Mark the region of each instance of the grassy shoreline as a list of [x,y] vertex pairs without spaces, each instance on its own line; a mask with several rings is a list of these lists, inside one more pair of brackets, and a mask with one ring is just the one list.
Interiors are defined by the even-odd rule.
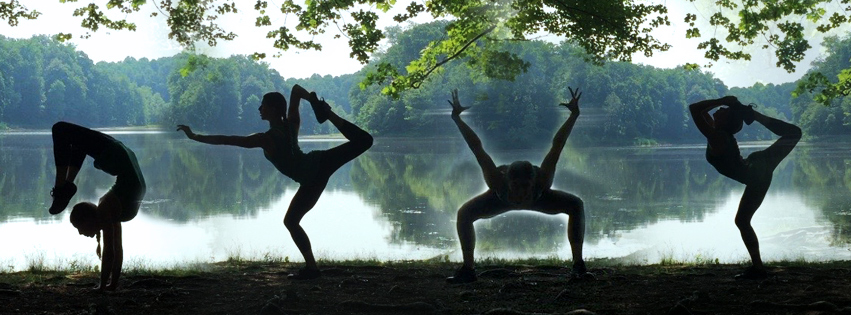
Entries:
[[[176,264],[169,267],[154,267],[142,264],[125,264],[123,271],[124,276],[160,276],[179,277],[205,274],[228,273],[237,273],[269,267],[298,269],[304,262],[290,262],[288,257],[268,257],[259,260],[245,259],[241,257],[230,257],[225,260],[216,262],[189,262]],[[642,264],[615,259],[603,258],[586,260],[590,269],[625,269],[650,273],[672,268],[745,268],[750,264],[745,261],[737,263],[719,263],[713,260],[697,259],[690,261],[679,261],[671,259],[664,259],[660,262],[649,264]],[[51,266],[30,263],[28,267],[21,271],[0,270],[0,283],[19,283],[23,281],[56,277],[83,276],[97,277],[99,273],[99,265],[86,265],[73,261],[61,266]],[[372,259],[336,260],[318,260],[321,269],[346,267],[359,268],[429,269],[438,270],[457,268],[461,263],[438,257],[433,259],[422,260],[384,261]],[[488,258],[476,261],[477,268],[482,269],[505,268],[568,268],[572,261],[554,258],[504,259]],[[765,262],[768,268],[798,267],[820,269],[851,269],[851,260],[809,261],[802,259]]]
[[477,262],[478,281],[468,284],[450,285],[444,281],[460,264],[442,259],[407,261],[352,260],[319,262],[324,276],[315,280],[297,281],[286,278],[304,264],[275,259],[249,260],[234,257],[224,261],[153,270],[129,267],[122,277],[119,289],[113,292],[99,292],[92,290],[99,278],[95,270],[34,270],[0,274],[0,303],[9,313],[32,314],[419,314],[625,314],[851,314],[851,261],[829,261],[809,262],[802,259],[768,263],[769,278],[761,280],[734,280],[747,264],[718,264],[704,259],[684,263],[670,260],[648,265],[624,264],[616,259],[595,259],[587,262],[593,276],[576,279],[570,275],[570,262],[558,259],[526,259],[516,260],[484,259]]

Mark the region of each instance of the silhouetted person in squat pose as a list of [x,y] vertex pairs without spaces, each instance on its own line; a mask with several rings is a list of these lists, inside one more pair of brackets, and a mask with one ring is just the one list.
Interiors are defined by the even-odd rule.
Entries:
[[[73,207],[70,217],[70,221],[80,234],[90,237],[97,237],[98,242],[97,253],[102,260],[100,281],[95,290],[113,290],[118,287],[123,261],[123,254],[121,222],[127,222],[136,216],[147,188],[135,154],[121,142],[103,133],[77,125],[65,122],[57,122],[52,129],[55,164],[57,172],[54,187],[51,191],[54,200],[48,212],[52,214],[58,214],[64,210],[77,190],[74,181],[87,155],[94,159],[94,167],[116,177],[116,182],[100,199],[98,205],[88,202],[80,202]],[[103,231],[104,248],[101,255],[101,231]]]
[[507,165],[497,166],[483,148],[481,141],[470,127],[460,118],[460,114],[470,107],[463,107],[458,100],[457,90],[453,91],[451,100],[452,112],[451,116],[477,160],[488,188],[485,192],[473,198],[460,207],[457,216],[457,231],[463,254],[463,264],[452,277],[448,277],[446,281],[451,284],[472,282],[477,280],[474,265],[475,233],[473,223],[480,218],[490,218],[508,211],[527,209],[549,214],[569,214],[567,233],[573,259],[572,273],[576,276],[583,276],[587,271],[582,255],[585,225],[585,217],[583,201],[578,197],[569,193],[551,189],[558,159],[569,135],[580,113],[578,103],[582,94],[569,88],[572,98],[569,103],[559,104],[569,108],[571,115],[555,134],[552,147],[538,168],[527,161],[518,161]]
[[[319,100],[315,93],[309,93],[299,85],[295,85],[291,92],[289,110],[283,94],[277,92],[265,93],[259,108],[260,118],[269,122],[269,130],[263,133],[257,133],[246,136],[200,135],[194,134],[188,126],[178,124],[178,130],[184,131],[190,139],[209,144],[237,146],[247,148],[262,148],[265,157],[283,174],[298,182],[300,186],[291,202],[284,219],[284,223],[305,260],[306,266],[287,278],[297,280],[303,280],[319,278],[321,274],[313,254],[308,236],[299,223],[307,212],[313,208],[326,186],[331,175],[342,166],[368,150],[373,145],[373,139],[370,134],[335,114],[324,100]],[[299,107],[300,99],[309,100],[319,123],[329,120],[349,141],[334,148],[303,153],[298,144],[298,133],[300,124]]]
[[[801,129],[796,126],[764,115],[754,110],[752,106],[744,106],[733,96],[726,96],[719,99],[706,100],[691,104],[689,108],[696,126],[707,139],[706,159],[719,173],[746,185],[736,216],[735,221],[752,261],[752,265],[735,278],[740,279],[762,279],[768,277],[760,256],[758,238],[750,223],[755,212],[763,201],[771,182],[774,170],[779,164],[793,149],[802,136]],[[750,124],[755,120],[780,138],[766,149],[751,153],[747,158],[743,158],[734,135],[742,129],[744,123]],[[711,115],[708,111],[721,107]]]

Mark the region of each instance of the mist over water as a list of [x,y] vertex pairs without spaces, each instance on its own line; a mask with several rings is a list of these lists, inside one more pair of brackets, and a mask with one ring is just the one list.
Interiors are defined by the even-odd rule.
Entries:
[[[123,131],[111,134],[135,151],[149,187],[138,217],[122,225],[126,266],[170,266],[195,262],[221,261],[231,257],[258,259],[287,256],[292,262],[302,260],[281,220],[298,185],[281,174],[256,150],[198,144],[173,133]],[[566,147],[553,186],[584,198],[587,211],[585,254],[586,258],[620,258],[639,263],[656,263],[661,260],[738,262],[747,260],[747,254],[733,220],[744,186],[719,175],[705,160],[703,144],[649,148],[623,147]],[[444,257],[460,262],[454,219],[458,206],[485,189],[480,169],[462,140],[378,139],[373,149],[342,168],[333,177],[315,208],[302,221],[318,258],[396,260]],[[828,144],[801,144],[776,170],[771,189],[753,221],[765,260],[796,259],[819,260],[851,259],[851,175],[851,142],[839,140]],[[0,133],[0,238],[6,240],[0,250],[0,270],[20,270],[41,260],[48,265],[78,263],[98,264],[95,240],[79,235],[68,221],[68,211],[53,217],[47,213],[55,173],[50,133]],[[547,216],[524,210],[477,222],[477,257],[522,258],[533,257],[570,259],[565,216]],[[114,183],[114,178],[93,168],[89,158],[77,178],[78,193],[71,202],[96,201]],[[489,151],[499,165],[522,159],[539,164],[546,147],[539,150],[501,152]],[[341,140],[302,141],[304,151],[331,148]],[[765,143],[743,144],[743,154],[764,147]]]

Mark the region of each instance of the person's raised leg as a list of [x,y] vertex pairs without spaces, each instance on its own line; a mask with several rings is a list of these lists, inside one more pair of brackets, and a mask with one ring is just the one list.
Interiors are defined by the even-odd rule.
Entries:
[[364,152],[372,146],[373,142],[373,138],[369,133],[333,112],[329,108],[327,111],[328,120],[340,131],[342,135],[352,143],[360,151],[357,155]]
[[51,191],[53,201],[49,209],[49,213],[53,214],[57,214],[63,211],[68,205],[71,198],[75,195],[77,188],[73,182],[82,166],[86,153],[77,145],[75,145],[76,139],[84,134],[83,127],[65,122],[57,122],[52,128],[54,159],[56,170],[56,174],[54,187]]
[[776,135],[781,137],[767,148],[762,151],[765,159],[769,166],[772,170],[777,167],[784,158],[791,152],[802,137],[802,132],[800,128],[792,124],[773,118],[764,115],[758,112],[754,112],[755,120],[759,122],[763,125],[770,131]]
[[295,274],[288,275],[288,278],[296,280],[305,280],[317,278],[321,276],[319,269],[313,254],[310,241],[304,229],[300,226],[300,222],[306,213],[314,207],[325,187],[327,180],[317,184],[301,186],[296,193],[291,202],[284,219],[284,224],[290,233],[293,240],[299,250],[305,259],[305,267]]
[[373,137],[368,133],[355,125],[332,112],[329,109],[327,114],[328,120],[332,122],[349,141],[330,149],[326,150],[320,160],[322,164],[320,167],[320,176],[330,177],[334,172],[345,164],[359,156],[368,150],[373,144]]

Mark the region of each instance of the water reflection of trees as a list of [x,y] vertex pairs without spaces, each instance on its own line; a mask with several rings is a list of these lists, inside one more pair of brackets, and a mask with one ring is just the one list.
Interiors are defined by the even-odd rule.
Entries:
[[[466,201],[485,190],[481,171],[467,148],[461,143],[446,141],[431,142],[427,141],[383,142],[379,147],[358,158],[353,166],[352,175],[353,186],[358,194],[377,206],[382,216],[394,225],[390,241],[394,243],[408,242],[437,247],[457,247],[455,220],[457,209]],[[508,248],[535,251],[551,251],[565,239],[565,229],[563,220],[551,217],[511,214],[477,222],[478,248],[484,250],[495,248]]]
[[[705,160],[702,149],[570,148],[566,148],[553,187],[579,195],[587,202],[587,242],[664,220],[699,221],[725,201],[730,191],[740,189],[741,185],[719,175]],[[375,147],[336,173],[328,186],[329,190],[353,190],[367,202],[376,205],[381,216],[395,226],[389,240],[394,243],[408,242],[436,247],[457,246],[454,222],[457,209],[467,200],[485,189],[481,172],[469,150],[460,140],[440,141],[379,139]],[[269,207],[289,190],[297,189],[297,184],[276,171],[259,150],[197,144],[169,133],[152,135],[115,135],[136,151],[149,186],[142,212],[170,220],[185,221],[215,215],[252,216]],[[834,244],[851,244],[851,156],[847,145],[833,144],[816,146],[803,145],[794,151],[791,160],[781,164],[775,175],[772,191],[794,190],[803,196],[805,203],[818,209],[832,225]],[[0,223],[19,216],[47,220],[60,218],[47,214],[49,191],[53,184],[54,168],[49,135],[0,135]],[[545,252],[564,244],[566,217],[531,215],[520,212],[477,222],[480,249],[506,249]],[[114,178],[94,169],[89,158],[77,179],[79,190],[73,202],[84,200],[94,201],[114,183]],[[498,163],[527,158],[538,164],[541,152],[513,151],[492,153]],[[324,149],[337,144],[324,142],[305,142],[304,150]]]
[[55,173],[46,171],[53,166],[52,151],[29,140],[40,136],[31,135],[25,136],[16,136],[0,135],[0,159],[0,206],[0,223],[15,217],[28,217],[40,220],[48,219],[49,215],[47,209],[50,201],[49,192],[52,187]]
[[[554,187],[579,195],[587,202],[587,225],[586,240],[592,242],[603,237],[668,219],[691,221],[701,220],[724,201],[730,189],[739,184],[723,178],[705,162],[702,150],[646,149],[568,148],[562,156]],[[469,150],[460,143],[451,142],[417,143],[385,143],[379,148],[357,159],[352,171],[353,185],[358,194],[377,205],[382,215],[396,226],[391,237],[392,242],[410,242],[433,246],[455,245],[456,235],[454,225],[455,213],[461,204],[485,189],[481,172]],[[520,212],[500,216],[477,223],[478,249],[503,248],[540,252],[550,251],[566,242],[566,217],[537,215]],[[516,151],[502,154],[506,159],[519,159],[542,154]]]
[[568,187],[586,200],[588,222],[587,235],[612,236],[618,232],[643,227],[664,220],[699,221],[716,209],[719,204],[724,201],[729,190],[738,184],[719,175],[705,160],[701,150],[689,149],[591,148],[576,150],[588,152],[569,155],[570,160],[563,163],[568,170],[556,176],[556,187]]
[[355,160],[352,169],[352,183],[355,190],[361,197],[376,205],[381,215],[394,226],[390,241],[394,243],[411,242],[418,244],[443,247],[454,243],[455,237],[454,220],[457,207],[474,194],[484,190],[480,169],[470,160],[456,159],[458,147],[448,147],[444,144],[425,141],[406,141],[398,142],[386,138],[364,155]]
[[819,209],[826,220],[832,224],[831,245],[851,244],[851,153],[851,146],[834,143],[798,147],[794,153],[796,170],[792,178],[795,189],[801,192],[805,203]]
[[[288,190],[298,189],[298,184],[280,173],[264,157],[261,149],[248,149],[226,146],[213,146],[196,143],[185,139],[151,138],[141,138],[153,142],[139,145],[146,148],[146,161],[141,165],[150,186],[146,198],[149,202],[145,211],[153,215],[180,221],[209,216],[227,214],[237,217],[256,215],[260,211],[266,209]],[[329,180],[328,190],[340,189],[348,183],[348,168],[344,167]],[[302,145],[304,150],[325,149],[335,144],[322,142],[312,142]]]
[[[298,188],[297,184],[277,171],[264,157],[260,150],[249,150],[233,147],[204,145],[180,138],[177,134],[114,135],[135,151],[148,185],[148,189],[141,212],[171,220],[184,221],[216,215],[251,216],[268,207],[288,190]],[[49,215],[46,210],[50,201],[49,192],[54,180],[55,172],[50,135],[8,136],[0,136],[0,166],[0,201],[0,222],[19,216],[41,219],[55,219],[60,217]],[[95,202],[114,182],[114,178],[93,168],[88,158],[75,181],[79,189],[72,203],[85,200]],[[328,186],[330,190],[340,189],[348,184],[350,166],[346,166],[332,177]],[[329,148],[335,143],[314,142],[305,145],[305,150]]]

